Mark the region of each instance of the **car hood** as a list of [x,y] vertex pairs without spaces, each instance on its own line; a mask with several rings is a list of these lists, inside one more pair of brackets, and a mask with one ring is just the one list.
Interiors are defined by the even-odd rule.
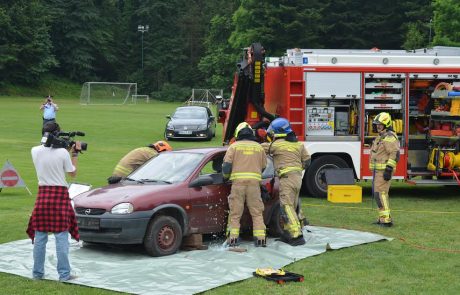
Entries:
[[194,125],[205,124],[208,122],[204,119],[173,119],[175,118],[171,119],[171,123],[175,125],[185,125],[189,126]]
[[91,190],[77,196],[73,199],[75,208],[81,207],[86,208],[98,208],[110,211],[112,207],[118,204],[126,202],[132,203],[135,211],[140,210],[149,210],[160,203],[164,202],[166,198],[170,199],[172,193],[177,185],[173,184],[164,185],[160,184],[120,184],[116,185],[111,185]]

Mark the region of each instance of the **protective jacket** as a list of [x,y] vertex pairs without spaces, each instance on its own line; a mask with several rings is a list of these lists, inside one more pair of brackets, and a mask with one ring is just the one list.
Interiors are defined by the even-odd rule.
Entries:
[[399,160],[399,154],[400,144],[398,139],[396,133],[390,130],[385,130],[378,135],[373,142],[371,149],[369,168],[372,170],[385,170],[386,166],[394,168]]
[[230,175],[224,174],[224,178],[229,178],[235,183],[248,180],[261,181],[261,175],[267,164],[266,156],[264,150],[260,144],[251,140],[239,140],[232,144],[228,149],[224,158],[224,163],[230,163],[232,167]]
[[274,165],[275,168],[279,177],[283,177],[290,172],[295,171],[300,171],[304,170],[305,164],[311,158],[307,151],[304,145],[300,142],[291,142],[281,138],[282,139],[277,139],[272,143],[263,143],[262,145],[267,154],[273,157]]
[[158,155],[158,152],[154,148],[148,147],[140,147],[142,148],[137,148],[131,151],[122,158],[116,166],[113,172],[113,176],[125,177],[131,173],[131,172],[139,167],[147,161],[152,158]]

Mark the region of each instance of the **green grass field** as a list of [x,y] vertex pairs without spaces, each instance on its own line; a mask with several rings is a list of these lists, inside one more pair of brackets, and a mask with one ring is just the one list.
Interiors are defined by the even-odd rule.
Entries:
[[[293,263],[286,269],[305,275],[305,282],[279,286],[261,279],[251,279],[210,290],[206,294],[458,294],[460,290],[458,275],[460,271],[460,189],[456,187],[411,187],[397,182],[390,191],[392,212],[396,226],[386,230],[370,224],[376,217],[376,211],[370,198],[370,185],[365,183],[363,193],[363,203],[349,205],[343,204],[333,205],[322,199],[302,198],[303,209],[312,224],[353,229],[379,233],[396,239],[390,242],[380,242],[330,252]],[[79,169],[76,181],[91,184],[95,187],[102,186],[120,158],[131,149],[162,139],[166,121],[165,116],[173,111],[178,104],[155,102],[147,104],[119,106],[82,106],[78,104],[78,98],[62,100],[54,97],[60,108],[57,118],[63,130],[68,131],[78,130],[86,132],[86,137],[78,138],[88,143],[88,151],[79,157]],[[0,166],[8,159],[19,172],[34,195],[29,196],[25,189],[17,188],[4,189],[0,193],[0,243],[27,238],[25,230],[34,202],[37,189],[37,181],[29,150],[40,142],[42,121],[39,107],[43,98],[0,97]],[[117,294],[110,291],[48,281],[36,281],[0,272],[1,294]],[[194,141],[183,142],[175,141],[171,143],[175,148],[197,146],[221,146],[221,127],[212,142]]]

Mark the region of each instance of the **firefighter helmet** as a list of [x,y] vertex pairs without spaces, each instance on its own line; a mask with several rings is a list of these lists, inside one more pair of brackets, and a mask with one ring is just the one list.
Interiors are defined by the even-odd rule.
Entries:
[[254,134],[252,129],[250,125],[246,122],[242,122],[236,127],[234,135],[235,138],[238,137],[238,136],[240,132],[241,131],[245,129],[249,129],[246,131],[249,135],[249,133]]
[[153,146],[157,152],[170,151],[174,150],[172,148],[167,142],[163,141],[158,141],[154,143]]
[[374,118],[373,123],[374,124],[381,124],[388,128],[391,126],[392,126],[392,122],[390,114],[386,112],[381,112]]
[[280,136],[285,135],[292,132],[292,129],[290,123],[287,119],[283,118],[276,118],[276,119],[272,121],[267,130],[267,133],[272,134],[276,136]]

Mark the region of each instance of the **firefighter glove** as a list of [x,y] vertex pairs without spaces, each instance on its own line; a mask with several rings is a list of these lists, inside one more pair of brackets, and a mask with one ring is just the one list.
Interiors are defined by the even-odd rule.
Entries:
[[270,192],[268,190],[266,186],[262,185],[260,187],[262,201],[264,202],[268,202],[271,198]]
[[386,166],[385,171],[384,169],[383,177],[385,181],[387,181],[391,180],[392,176],[393,168],[389,166]]
[[111,176],[107,179],[108,183],[109,184],[113,184],[117,183],[121,181],[122,177],[116,176]]

